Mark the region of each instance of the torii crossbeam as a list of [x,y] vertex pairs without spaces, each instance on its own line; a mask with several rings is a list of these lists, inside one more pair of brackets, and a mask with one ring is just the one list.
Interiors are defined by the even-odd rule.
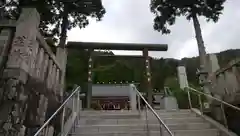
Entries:
[[145,49],[148,49],[148,51],[167,51],[168,47],[167,44],[150,44],[144,43],[146,44],[128,43],[109,43],[91,42],[71,42],[71,41],[67,43],[67,48],[80,49],[98,49],[115,50],[130,50],[141,51]]

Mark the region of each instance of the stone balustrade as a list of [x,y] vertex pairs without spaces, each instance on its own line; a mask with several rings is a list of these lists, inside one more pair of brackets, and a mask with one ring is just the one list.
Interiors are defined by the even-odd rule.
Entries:
[[214,74],[215,79],[213,93],[223,97],[223,100],[230,103],[235,104],[239,104],[240,102],[240,69],[239,65],[240,63],[240,59],[236,59],[231,61],[226,65],[226,66],[216,71]]
[[24,8],[18,20],[2,21],[0,23],[0,72],[1,76],[0,101],[0,135],[11,132],[14,136],[19,134],[22,129],[27,128],[28,133],[30,136],[34,129],[36,129],[43,124],[46,119],[46,115],[48,111],[53,111],[58,107],[62,100],[63,92],[61,92],[61,81],[62,69],[55,56],[55,55],[47,44],[43,36],[40,34],[39,29],[40,17],[36,9]]

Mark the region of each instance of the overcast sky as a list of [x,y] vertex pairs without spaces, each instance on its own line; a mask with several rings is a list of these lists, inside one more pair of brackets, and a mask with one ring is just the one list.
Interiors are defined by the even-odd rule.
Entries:
[[[197,56],[198,54],[196,41],[192,23],[191,21],[187,21],[184,17],[177,19],[176,24],[171,28],[172,32],[170,35],[160,35],[162,34],[153,30],[153,14],[151,13],[149,8],[150,0],[102,0],[103,4],[106,9],[106,13],[103,18],[101,22],[91,21],[90,25],[83,29],[76,28],[71,30],[68,34],[68,41],[106,42],[117,42],[124,43],[122,42],[135,43],[165,43],[169,45],[168,52],[150,52],[150,56],[156,57],[173,58],[177,58],[179,59],[185,57]],[[207,23],[204,18],[200,18],[200,21],[206,48],[208,52],[217,52],[228,49],[235,49],[240,47],[240,10],[239,6],[240,4],[240,0],[227,0],[223,14],[220,18],[219,22],[215,24],[213,23]],[[132,54],[140,55],[142,52],[119,51],[114,51],[115,54],[127,55]]]

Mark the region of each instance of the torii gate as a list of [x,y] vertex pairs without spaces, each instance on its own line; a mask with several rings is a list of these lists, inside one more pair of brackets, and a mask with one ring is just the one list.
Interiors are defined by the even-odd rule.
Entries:
[[67,43],[67,48],[76,49],[88,49],[88,81],[87,104],[87,108],[90,108],[91,104],[92,90],[92,57],[91,52],[95,50],[93,49],[121,50],[125,50],[142,51],[143,55],[143,57],[145,60],[145,81],[148,94],[148,101],[151,105],[152,103],[152,90],[150,68],[149,60],[149,56],[148,51],[167,51],[168,47],[167,44],[147,44],[127,43],[108,43],[88,42],[73,42],[71,41]]

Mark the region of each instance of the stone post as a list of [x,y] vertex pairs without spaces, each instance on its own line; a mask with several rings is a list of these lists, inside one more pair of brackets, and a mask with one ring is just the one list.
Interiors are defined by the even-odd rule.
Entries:
[[65,49],[65,45],[64,47],[58,47],[57,50],[56,56],[57,60],[59,63],[61,68],[61,72],[60,77],[61,75],[60,82],[60,89],[59,87],[60,91],[59,89],[60,93],[60,97],[62,98],[64,93],[65,85],[65,77],[66,69],[67,59],[67,55],[68,53],[66,47]]
[[[187,74],[186,71],[185,66],[178,66],[177,71],[178,69],[178,78],[181,90],[182,89],[186,89],[184,88],[189,87],[188,84]],[[189,108],[192,108],[191,97],[191,93],[190,95],[189,89],[187,89],[188,99],[189,104]]]
[[[11,132],[12,135],[20,135],[21,128],[23,128],[23,122],[25,119],[27,108],[27,104],[28,96],[31,92],[26,89],[25,85],[27,81],[32,67],[31,68],[33,62],[31,60],[33,53],[34,47],[36,40],[40,18],[40,17],[36,9],[30,8],[23,8],[20,16],[17,22],[15,34],[13,39],[10,51],[8,55],[8,61],[6,62],[6,66],[4,70],[3,77],[5,80],[3,87],[4,96],[3,109],[0,110],[7,111],[5,114],[1,114],[1,117],[5,119],[1,121],[2,123],[0,129],[4,130],[0,132],[0,136],[3,131],[3,136],[7,133]],[[18,111],[20,112],[13,112]]]
[[137,110],[137,94],[135,90],[134,89],[136,88],[130,85],[129,87],[129,91],[130,99],[131,110]]
[[179,66],[177,67],[178,73],[178,77],[180,88],[183,89],[186,87],[188,87],[188,82],[187,77],[186,70],[184,66]]

